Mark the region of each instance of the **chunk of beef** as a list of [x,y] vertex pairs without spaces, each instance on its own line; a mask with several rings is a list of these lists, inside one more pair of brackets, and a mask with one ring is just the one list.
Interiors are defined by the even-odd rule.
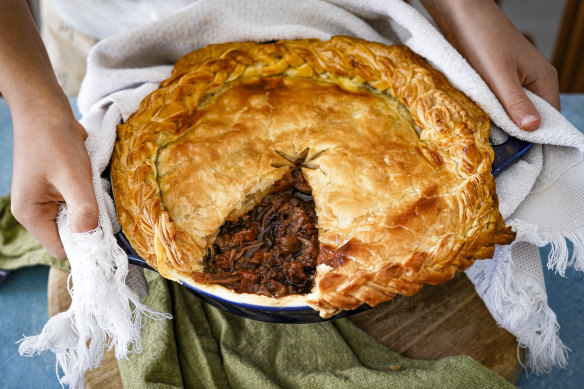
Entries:
[[276,183],[273,191],[257,206],[247,214],[234,221],[226,222],[222,227],[213,245],[213,249],[204,259],[205,272],[193,275],[197,281],[209,283],[219,283],[239,293],[253,293],[277,297],[292,294],[308,294],[312,288],[319,250],[317,220],[310,188],[299,168],[295,168]]

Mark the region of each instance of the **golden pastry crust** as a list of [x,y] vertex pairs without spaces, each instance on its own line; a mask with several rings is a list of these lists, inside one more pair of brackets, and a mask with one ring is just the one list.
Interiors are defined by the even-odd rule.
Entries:
[[[414,295],[424,283],[435,284],[449,280],[455,272],[468,268],[476,259],[491,258],[496,244],[509,244],[515,236],[499,214],[494,180],[490,172],[494,152],[489,144],[489,118],[476,104],[451,86],[445,77],[404,45],[387,46],[349,37],[335,37],[328,41],[298,40],[263,44],[245,42],[210,45],[178,59],[170,78],[143,100],[139,108],[118,130],[111,172],[119,223],[138,254],[165,277],[195,284],[192,273],[201,272],[204,254],[225,221],[234,219],[251,209],[290,168],[283,154],[295,157],[308,148],[311,167],[302,169],[311,187],[317,214],[321,254],[313,292],[303,298],[324,317],[367,303],[374,306],[399,294]],[[276,298],[260,298],[278,304]]]

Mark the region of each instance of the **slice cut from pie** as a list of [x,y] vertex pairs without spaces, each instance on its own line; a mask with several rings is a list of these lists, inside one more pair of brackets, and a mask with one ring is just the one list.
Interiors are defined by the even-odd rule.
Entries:
[[509,244],[515,237],[500,215],[494,180],[490,172],[493,155],[489,142],[489,118],[474,102],[452,87],[445,77],[404,45],[389,46],[347,37],[335,37],[328,41],[296,40],[264,44],[245,42],[210,45],[178,59],[170,78],[143,100],[138,110],[119,128],[111,172],[118,219],[135,250],[164,277],[203,286],[219,294],[235,294],[243,301],[272,305],[291,304],[300,301],[318,310],[322,317],[329,317],[344,309],[353,309],[364,303],[374,306],[399,294],[412,295],[424,284],[443,283],[478,259],[491,258],[496,244]]

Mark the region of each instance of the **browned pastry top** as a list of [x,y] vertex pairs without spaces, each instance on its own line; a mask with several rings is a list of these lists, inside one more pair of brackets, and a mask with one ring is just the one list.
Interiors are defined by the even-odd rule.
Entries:
[[[367,303],[373,306],[398,294],[414,295],[424,283],[437,284],[449,280],[455,272],[466,269],[477,259],[492,257],[495,244],[509,244],[515,235],[505,224],[498,210],[495,182],[490,172],[493,152],[488,143],[489,120],[486,114],[463,94],[452,87],[444,76],[405,46],[389,46],[346,37],[335,37],[329,41],[301,40],[261,44],[248,42],[211,45],[186,55],[176,63],[171,77],[142,101],[139,109],[119,129],[112,164],[112,177],[119,222],[136,251],[166,278],[198,283],[204,256],[225,222],[236,220],[261,202],[279,179],[299,165],[312,191],[318,222],[319,259],[312,292],[301,297],[324,317]],[[281,304],[277,298],[261,298],[262,302]]]

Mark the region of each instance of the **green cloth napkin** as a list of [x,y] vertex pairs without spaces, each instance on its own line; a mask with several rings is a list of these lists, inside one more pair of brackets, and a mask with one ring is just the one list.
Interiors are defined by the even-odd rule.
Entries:
[[132,354],[129,359],[118,362],[125,387],[136,388],[182,387],[189,388],[434,388],[503,388],[515,387],[468,356],[449,357],[436,361],[424,361],[407,359],[393,352],[345,319],[315,324],[276,324],[253,321],[225,313],[202,302],[177,283],[166,281],[155,272],[145,271],[151,291],[143,303],[159,311],[172,312],[174,320],[148,321],[142,332],[143,348],[141,354]]
[[[514,388],[511,384],[469,357],[461,356],[446,358],[436,361],[424,361],[407,359],[393,352],[345,319],[315,324],[276,324],[253,321],[225,313],[202,302],[178,284],[164,279],[154,272],[146,271],[150,292],[143,303],[156,310],[173,314],[174,320],[147,320],[142,332],[142,350],[119,362],[120,371],[125,388],[349,388]],[[62,265],[67,262],[54,260],[11,216],[9,199],[3,197],[0,201],[0,268],[10,269],[39,264]]]

